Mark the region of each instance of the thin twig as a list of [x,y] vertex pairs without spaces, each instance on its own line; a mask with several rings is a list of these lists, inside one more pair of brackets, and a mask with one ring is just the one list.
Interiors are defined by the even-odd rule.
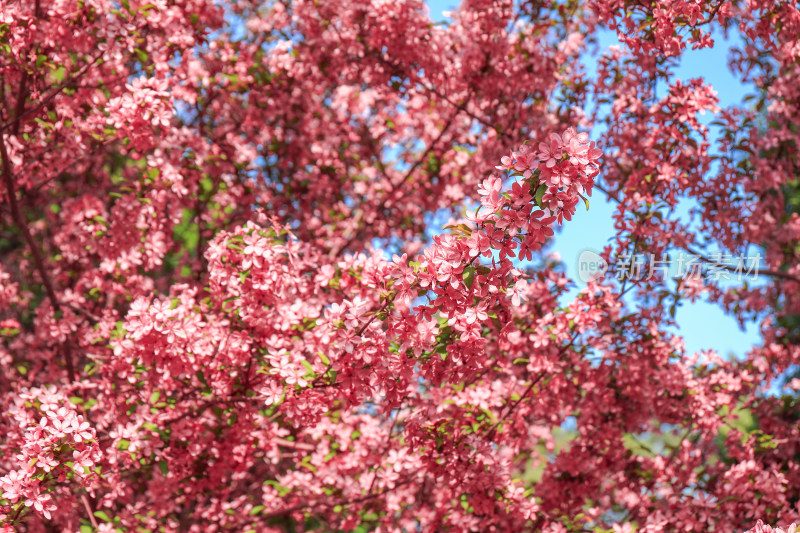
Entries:
[[84,493],[81,498],[85,508],[88,514],[89,520],[92,525],[95,529],[100,528],[95,518],[92,510],[88,500]]
[[15,131],[18,131],[20,121],[32,115],[37,113],[64,90],[72,85],[75,80],[84,75],[88,69],[96,63],[104,53],[102,50],[91,62],[82,67],[80,71],[63,82],[42,100],[38,105],[23,113],[14,117],[14,119],[0,127],[0,134],[8,129],[13,127]]
[[[388,451],[391,444],[391,440],[394,429],[402,405],[402,401],[400,406],[396,409],[392,418],[392,422],[389,429],[386,442],[382,451],[381,455],[385,455]],[[378,470],[376,469],[369,488],[367,492],[368,495],[372,494],[378,475]]]
[[[438,135],[428,146],[422,154],[408,170],[400,181],[392,186],[391,190],[386,193],[381,201],[376,208],[377,212],[385,207],[390,198],[394,196],[395,192],[409,180],[412,175],[429,156],[447,132],[457,116],[464,108],[469,101],[469,97],[450,117]],[[343,245],[333,250],[329,256],[336,257],[356,241],[360,237],[363,232],[363,228],[356,230],[355,234],[348,239]],[[364,212],[362,208],[357,216],[356,224],[360,223],[364,216]]]
[[273,518],[287,515],[300,510],[306,509],[315,505],[328,508],[333,508],[339,506],[343,507],[354,503],[358,503],[379,497],[396,489],[410,483],[412,479],[408,479],[398,483],[392,487],[376,493],[354,498],[342,500],[332,503],[319,502],[298,504],[288,508],[267,513],[260,516],[260,518],[265,520]]

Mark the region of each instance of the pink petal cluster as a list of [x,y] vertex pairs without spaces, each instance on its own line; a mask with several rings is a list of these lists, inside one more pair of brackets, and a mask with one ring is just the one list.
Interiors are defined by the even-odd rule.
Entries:
[[[800,5],[787,0],[579,0],[575,2],[466,0],[437,22],[423,0],[13,0],[0,7],[0,530],[217,532],[332,531],[644,531],[795,531],[800,518],[800,193],[798,151],[800,144]],[[596,255],[616,272],[585,281],[567,276],[575,259],[548,247],[598,195],[612,238],[595,243]],[[693,350],[681,336],[685,305],[701,299],[761,336],[731,358],[719,345]],[[743,98],[714,80],[715,67],[686,80],[676,76],[689,50],[703,47],[724,56]],[[639,276],[626,260],[639,255],[655,266],[672,260],[685,251],[708,275],[682,278],[668,271]],[[738,260],[759,254],[751,269]]]
[[102,457],[95,431],[67,398],[54,389],[31,389],[20,393],[18,401],[9,408],[15,424],[5,436],[6,445],[14,451],[14,459],[19,468],[8,472],[0,478],[0,488],[3,498],[11,505],[21,503],[46,519],[51,519],[57,508],[51,492],[68,481],[92,492],[97,485],[98,478],[96,469]]

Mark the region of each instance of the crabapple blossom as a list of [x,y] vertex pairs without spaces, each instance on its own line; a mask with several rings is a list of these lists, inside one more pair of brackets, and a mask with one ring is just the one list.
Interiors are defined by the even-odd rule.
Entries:
[[[800,7],[784,0],[575,1],[464,0],[445,20],[434,22],[424,1],[24,0],[0,3],[0,479],[0,528],[4,531],[740,531],[793,533],[800,518],[800,429],[797,424],[800,353],[800,187],[797,183],[800,103]],[[599,254],[607,264],[623,256],[687,251],[723,274],[714,254],[740,255],[757,249],[763,262],[757,282],[668,278],[570,280],[551,242],[597,196],[612,205],[614,236]],[[712,348],[692,354],[681,337],[676,308],[702,297],[743,324],[758,323],[762,341],[732,359]],[[711,80],[674,76],[688,50],[729,45],[731,74],[753,95],[725,106]],[[619,46],[594,46],[615,33]]]

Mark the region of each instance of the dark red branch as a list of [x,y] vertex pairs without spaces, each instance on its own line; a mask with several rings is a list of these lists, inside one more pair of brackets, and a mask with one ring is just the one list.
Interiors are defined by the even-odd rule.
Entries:
[[[60,305],[52,283],[47,273],[43,258],[33,237],[24,216],[21,211],[17,200],[14,179],[11,169],[10,161],[5,143],[4,135],[0,132],[0,156],[2,156],[2,172],[13,221],[22,234],[32,254],[35,267],[38,272],[47,295],[55,312],[61,311]],[[76,378],[71,350],[68,343],[64,343],[64,360],[69,380],[73,382]]]

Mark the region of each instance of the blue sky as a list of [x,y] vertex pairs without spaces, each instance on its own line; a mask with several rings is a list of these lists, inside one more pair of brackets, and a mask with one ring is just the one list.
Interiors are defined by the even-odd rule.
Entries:
[[[745,332],[741,330],[735,320],[715,305],[700,301],[694,304],[686,303],[677,311],[678,332],[683,336],[689,353],[705,349],[714,349],[723,356],[731,354],[742,357],[749,348],[760,340],[757,324],[748,324]],[[615,235],[612,219],[613,207],[599,193],[594,195],[588,212],[580,205],[576,215],[556,236],[551,250],[560,253],[569,274],[574,280],[577,276],[577,257],[585,249],[600,250]],[[686,51],[675,73],[675,78],[685,80],[702,76],[718,93],[721,107],[739,103],[748,91],[727,69],[728,48],[732,45],[720,35],[714,35],[715,47],[710,49]],[[454,9],[459,4],[454,0],[427,0],[433,20],[446,20],[441,12]],[[615,33],[607,32],[601,35],[600,42],[602,48],[618,43]],[[703,119],[706,124],[714,118],[708,113]],[[590,73],[592,60],[586,62]]]

